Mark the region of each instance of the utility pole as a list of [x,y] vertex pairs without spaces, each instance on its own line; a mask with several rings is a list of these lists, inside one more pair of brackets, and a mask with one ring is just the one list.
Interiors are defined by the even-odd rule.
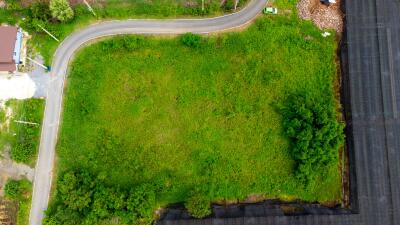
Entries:
[[238,3],[239,3],[239,0],[235,0],[234,9],[234,11],[236,11]]
[[96,15],[93,9],[90,5],[86,0],[83,0],[83,1],[86,5],[89,11],[92,12],[92,13],[95,17]]
[[202,10],[203,12],[205,7],[204,6],[204,0],[202,0]]
[[48,67],[42,64],[31,58],[27,56],[26,57],[27,59],[39,66],[45,69],[46,71],[48,68]]
[[40,125],[37,123],[29,122],[17,120],[14,120],[14,122],[22,124],[35,125]]
[[46,33],[50,36],[55,40],[58,42],[60,42],[57,38],[44,28],[40,25],[38,23],[38,27],[40,28]]

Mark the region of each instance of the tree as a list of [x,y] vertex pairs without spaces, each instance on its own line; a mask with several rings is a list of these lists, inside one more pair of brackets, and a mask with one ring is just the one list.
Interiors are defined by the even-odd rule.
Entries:
[[51,0],[50,3],[50,10],[53,17],[61,21],[61,22],[65,22],[70,20],[74,17],[74,13],[72,9],[69,4],[68,0]]
[[32,19],[37,19],[43,21],[47,21],[51,18],[51,14],[48,3],[40,1],[36,1],[30,6],[29,10],[29,14]]
[[338,164],[338,149],[343,145],[344,139],[343,131],[344,125],[338,122],[333,96],[313,96],[300,93],[297,93],[290,96],[286,102],[285,106],[281,107],[283,118],[283,125],[286,134],[289,138],[291,142],[291,154],[296,162],[296,176],[306,184],[315,180],[316,177],[324,168],[332,163]]
[[188,199],[185,204],[186,209],[187,209],[192,216],[196,218],[202,218],[207,216],[211,214],[210,203],[209,199],[206,197],[208,196],[203,193],[198,191],[193,191]]

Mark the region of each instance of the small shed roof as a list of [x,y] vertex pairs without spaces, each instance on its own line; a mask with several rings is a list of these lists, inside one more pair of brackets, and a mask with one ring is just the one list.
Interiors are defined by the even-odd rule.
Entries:
[[0,71],[7,71],[12,72],[16,71],[16,64],[11,62],[12,63],[0,63]]
[[11,26],[0,26],[0,64],[4,64],[15,63],[13,60],[13,55],[16,41],[17,31],[18,31],[17,27]]

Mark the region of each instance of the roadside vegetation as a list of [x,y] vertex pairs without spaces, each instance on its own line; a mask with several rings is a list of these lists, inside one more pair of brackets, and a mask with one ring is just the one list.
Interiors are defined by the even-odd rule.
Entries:
[[296,7],[298,0],[274,0],[273,3],[278,9],[285,10],[292,10],[293,13],[297,13],[296,11]]
[[62,128],[57,149],[59,158],[56,190],[44,224],[106,224],[110,222],[142,224],[151,223],[156,217],[155,210],[173,203],[183,203],[194,217],[203,217],[210,214],[210,203],[217,201],[245,199],[253,194],[261,194],[267,198],[279,198],[285,200],[301,199],[306,201],[341,202],[341,181],[339,157],[339,148],[343,143],[343,125],[338,122],[339,114],[333,86],[336,78],[335,54],[336,44],[333,37],[322,38],[321,32],[309,22],[299,20],[295,15],[287,16],[261,17],[247,31],[204,38],[193,34],[167,39],[136,36],[125,36],[109,39],[86,47],[77,54],[72,65],[66,88]]
[[28,180],[24,179],[25,180],[8,180],[6,184],[4,189],[5,195],[6,198],[13,201],[16,201],[18,205],[17,222],[18,225],[22,225],[29,224],[29,215],[31,203],[31,199],[32,185]]
[[[35,164],[40,139],[40,135],[44,106],[44,101],[40,99],[29,99],[27,100],[10,100],[5,103],[4,107],[0,111],[0,122],[1,126],[0,133],[0,147],[2,151],[7,145],[11,148],[10,154],[12,159],[17,162],[27,164],[31,166]],[[10,110],[10,115],[6,116],[6,109]]]
[[[0,23],[18,24],[26,30],[32,35],[32,39],[31,43],[44,58],[47,64],[51,64],[52,57],[59,43],[46,34],[39,26],[43,27],[49,31],[61,41],[75,30],[97,21],[111,19],[142,18],[160,18],[195,17],[218,15],[233,11],[234,7],[234,0],[227,0],[221,5],[221,0],[204,0],[204,11],[202,8],[201,0],[190,1],[184,0],[151,0],[147,1],[143,0],[134,1],[130,0],[108,0],[101,3],[92,3],[96,16],[91,13],[84,4],[75,5],[71,6],[68,0],[34,0],[29,3],[18,0],[5,0],[7,4],[6,8],[0,8]],[[237,7],[241,7],[249,0],[240,0]]]

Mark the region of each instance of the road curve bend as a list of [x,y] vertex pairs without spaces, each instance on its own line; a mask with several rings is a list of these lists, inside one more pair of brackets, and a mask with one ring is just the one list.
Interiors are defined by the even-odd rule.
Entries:
[[62,108],[64,84],[67,73],[68,65],[74,54],[80,47],[89,41],[100,37],[124,34],[153,34],[157,35],[168,34],[178,34],[189,32],[203,34],[229,30],[243,26],[252,21],[261,11],[266,4],[268,0],[252,0],[249,4],[239,12],[219,17],[202,19],[175,19],[171,20],[137,19],[104,22],[87,27],[72,34],[63,41],[55,53],[52,65],[51,79],[48,89],[41,135],[38,158],[34,178],[32,203],[29,220],[29,225],[41,225],[44,213],[47,208],[51,189],[55,152]]

